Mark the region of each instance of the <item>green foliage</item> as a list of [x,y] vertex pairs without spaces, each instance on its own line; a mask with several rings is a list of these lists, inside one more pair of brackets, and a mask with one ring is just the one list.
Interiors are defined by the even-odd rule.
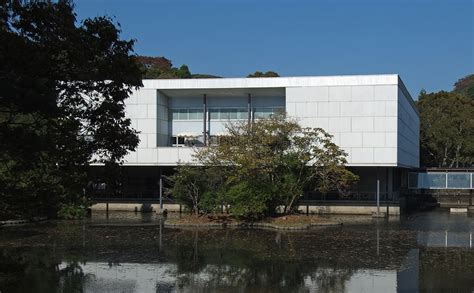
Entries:
[[86,215],[87,213],[86,206],[82,205],[70,204],[66,204],[61,206],[58,212],[58,218],[64,219],[67,220],[74,220],[83,219]]
[[208,78],[221,78],[220,76],[205,74],[192,74],[191,78],[195,79]]
[[462,94],[442,91],[437,93],[432,93],[428,94],[422,90],[417,103],[417,107],[420,113],[420,120],[421,160],[423,166],[448,167],[467,167],[474,165],[474,99]]
[[248,75],[247,77],[251,78],[254,77],[279,77],[279,74],[273,71],[262,72],[260,71],[255,71],[255,72]]
[[299,198],[308,190],[317,190],[321,192],[327,192],[331,190],[346,192],[358,178],[344,167],[346,154],[336,145],[332,141],[331,136],[321,129],[303,128],[296,122],[281,115],[276,115],[268,119],[258,120],[250,125],[243,121],[227,124],[228,135],[221,138],[219,144],[200,149],[196,155],[196,160],[211,170],[220,168],[224,171],[214,174],[213,178],[221,178],[212,187],[223,186],[220,191],[222,201],[230,204],[232,213],[245,218],[257,218],[272,215],[276,212],[278,206],[284,206],[284,212],[293,212]]
[[191,78],[191,74],[187,65],[183,65],[178,69],[176,71],[176,76],[179,78],[184,79]]
[[230,201],[232,214],[238,217],[253,220],[261,219],[263,215],[269,215],[275,213],[275,193],[277,192],[273,186],[257,180],[247,181],[242,180],[242,181],[230,187],[227,195]]
[[2,93],[0,100],[0,178],[0,212],[8,212],[30,217],[40,214],[55,215],[61,204],[74,203],[83,195],[82,189],[86,184],[85,171],[90,162],[113,164],[120,161],[127,152],[135,149],[138,143],[137,132],[130,127],[131,121],[124,116],[124,101],[135,87],[141,86],[141,73],[133,54],[133,41],[119,39],[120,31],[109,17],[98,17],[77,22],[72,3],[68,1],[21,1],[11,0],[2,2],[0,10],[0,86]]
[[462,94],[466,95],[471,98],[474,99],[474,74],[472,74],[460,79],[455,83],[453,92],[455,93]]
[[183,64],[178,68],[173,66],[171,61],[164,57],[160,57],[138,56],[137,59],[138,64],[140,67],[143,75],[143,79],[178,79],[201,78],[218,78],[218,76],[203,74],[191,74],[191,73],[187,65]]

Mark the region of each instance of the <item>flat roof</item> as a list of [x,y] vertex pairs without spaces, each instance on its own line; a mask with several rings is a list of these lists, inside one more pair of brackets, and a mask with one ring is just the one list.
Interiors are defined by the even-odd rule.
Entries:
[[346,86],[369,85],[399,85],[399,74],[380,74],[378,75],[350,75],[328,76],[311,76],[289,77],[270,77],[248,78],[214,78],[192,79],[149,79],[143,80],[144,89],[214,89],[237,88],[272,88],[291,87],[314,86]]
[[187,90],[197,90],[204,89],[208,90],[243,89],[268,89],[272,88],[276,91],[288,87],[306,87],[329,86],[350,86],[373,85],[397,85],[402,91],[404,95],[414,110],[419,115],[412,97],[406,88],[402,80],[398,74],[375,74],[371,75],[346,75],[324,76],[308,76],[286,77],[231,78],[173,79],[147,79],[143,80],[143,89],[156,89],[161,90],[165,93],[172,93],[176,95],[178,91]]

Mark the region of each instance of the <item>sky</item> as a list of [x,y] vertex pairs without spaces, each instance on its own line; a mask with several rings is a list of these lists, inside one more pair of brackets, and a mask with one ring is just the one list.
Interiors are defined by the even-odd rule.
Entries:
[[128,0],[75,0],[77,19],[106,15],[112,17],[122,28],[122,39],[136,39],[135,54],[150,56],[163,56],[171,60],[176,67],[187,63],[192,73],[212,74],[224,77],[243,77],[252,72],[272,70],[283,76],[303,76],[398,73],[413,97],[417,97],[421,89],[428,91],[450,90],[458,79],[474,72],[474,0],[359,0],[306,1],[290,0]]

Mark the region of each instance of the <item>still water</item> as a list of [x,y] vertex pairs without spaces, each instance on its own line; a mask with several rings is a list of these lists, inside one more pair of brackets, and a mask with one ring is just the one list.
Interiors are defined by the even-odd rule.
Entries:
[[335,227],[314,228],[303,232],[289,232],[243,229],[214,229],[184,230],[163,228],[155,214],[130,214],[96,215],[84,222],[49,222],[40,224],[0,228],[0,292],[231,292],[474,292],[474,218],[442,212],[428,212],[388,220],[359,217],[339,217],[346,225]]

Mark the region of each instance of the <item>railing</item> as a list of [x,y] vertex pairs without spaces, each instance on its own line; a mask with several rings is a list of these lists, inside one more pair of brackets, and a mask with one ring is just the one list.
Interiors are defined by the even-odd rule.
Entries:
[[445,172],[433,171],[432,172],[428,171],[429,172],[410,172],[408,176],[408,185],[409,189],[465,189],[467,190],[474,189],[474,172],[468,171],[470,172],[449,171]]

